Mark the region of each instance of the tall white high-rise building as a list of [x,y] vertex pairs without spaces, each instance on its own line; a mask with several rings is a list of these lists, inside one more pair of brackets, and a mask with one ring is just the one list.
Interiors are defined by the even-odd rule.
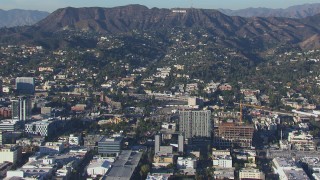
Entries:
[[31,100],[29,98],[25,97],[20,97],[19,99],[15,99],[11,100],[12,104],[12,119],[16,119],[25,121],[30,119],[31,117],[31,113],[32,107]]
[[33,77],[17,77],[16,80],[16,89],[18,93],[23,94],[34,94],[35,90],[35,81]]
[[159,134],[155,135],[155,153],[156,155],[159,151],[160,152],[161,138]]
[[2,133],[4,132],[0,131],[0,147],[3,143],[3,137]]
[[205,111],[179,111],[179,131],[184,133],[185,137],[185,138],[200,137],[211,137],[212,126],[211,125],[211,113],[210,109]]
[[178,137],[178,152],[184,152],[184,137],[181,133]]

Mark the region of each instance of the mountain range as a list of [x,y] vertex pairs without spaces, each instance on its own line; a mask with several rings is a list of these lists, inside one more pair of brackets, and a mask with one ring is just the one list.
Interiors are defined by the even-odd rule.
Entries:
[[223,9],[217,9],[221,12],[227,15],[231,16],[252,17],[277,17],[298,18],[304,18],[309,16],[313,16],[320,13],[320,3],[315,3],[313,4],[308,4],[292,6],[285,9],[280,9],[260,8],[249,8],[237,10]]
[[15,9],[6,11],[0,9],[0,28],[3,27],[12,27],[17,26],[32,25],[43,19],[49,15],[49,13],[48,12],[32,10],[27,10]]
[[154,8],[150,9],[144,6],[138,5],[130,5],[112,8],[100,8],[96,7],[88,8],[71,8],[71,7],[59,9],[52,13],[47,17],[34,25],[29,27],[17,28],[8,28],[0,30],[0,43],[13,42],[15,38],[19,42],[35,42],[45,44],[50,39],[58,41],[57,34],[72,31],[93,32],[103,34],[122,34],[134,31],[144,32],[145,31],[166,31],[173,28],[190,29],[201,29],[219,39],[218,43],[224,47],[229,47],[243,49],[257,50],[261,51],[280,46],[295,46],[300,48],[309,49],[320,47],[319,38],[320,40],[320,14],[300,19],[273,17],[255,17],[247,18],[236,16],[228,16],[216,10],[204,9],[162,9]]
[[[258,8],[249,8],[236,10],[224,9],[219,9],[217,10],[229,16],[252,17],[276,17],[299,18],[304,18],[310,16],[316,15],[316,14],[320,13],[320,3],[316,3],[312,4],[308,4],[292,6],[285,9]],[[49,12],[33,10],[27,10],[17,9],[9,10],[5,11],[0,9],[0,27],[11,27],[28,25],[32,25],[45,18],[50,14]]]

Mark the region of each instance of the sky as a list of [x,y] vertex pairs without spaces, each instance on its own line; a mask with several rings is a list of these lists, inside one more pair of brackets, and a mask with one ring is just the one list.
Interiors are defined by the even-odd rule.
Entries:
[[8,10],[11,9],[17,9],[38,10],[52,12],[58,8],[71,7],[110,7],[121,6],[131,4],[139,4],[144,5],[150,8],[154,7],[163,8],[174,8],[179,7],[184,8],[188,8],[192,7],[196,8],[217,9],[221,8],[228,9],[241,9],[251,7],[283,8],[295,5],[300,5],[308,3],[319,3],[319,0],[134,0],[136,1],[130,0],[0,0],[0,9]]

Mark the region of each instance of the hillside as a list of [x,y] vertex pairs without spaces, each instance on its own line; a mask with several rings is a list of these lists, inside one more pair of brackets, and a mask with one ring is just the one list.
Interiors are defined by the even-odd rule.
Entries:
[[[95,7],[89,8],[72,8],[70,7],[57,10],[33,26],[19,29],[2,29],[0,32],[1,35],[0,42],[14,42],[15,38],[17,41],[38,42],[46,43],[48,39],[55,42],[55,47],[59,47],[61,43],[59,37],[63,34],[71,31],[82,32],[90,32],[104,34],[119,34],[130,33],[134,31],[143,32],[147,31],[151,32],[166,32],[172,29],[177,28],[188,31],[191,30],[203,30],[218,39],[217,44],[227,48],[229,47],[241,50],[246,49],[249,51],[261,51],[283,45],[290,46],[298,46],[307,40],[308,44],[300,47],[313,48],[312,44],[318,44],[309,42],[310,38],[320,33],[320,28],[318,24],[320,18],[318,15],[304,19],[280,18],[275,17],[263,18],[254,17],[252,18],[244,18],[236,16],[228,16],[216,10],[202,9],[185,9],[181,10],[163,9],[154,8],[150,9],[144,6],[138,5],[131,5],[122,7],[108,8],[99,8]],[[166,33],[162,38],[166,39]],[[76,41],[68,41],[69,43]],[[83,44],[76,44],[81,46]]]
[[11,27],[28,25],[32,25],[43,19],[49,15],[49,13],[48,12],[40,11],[27,10],[15,9],[6,11],[0,9],[0,28],[3,27]]

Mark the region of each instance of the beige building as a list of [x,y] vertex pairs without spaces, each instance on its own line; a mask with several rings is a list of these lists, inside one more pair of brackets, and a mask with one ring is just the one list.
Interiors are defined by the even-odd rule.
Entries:
[[239,178],[240,180],[243,179],[250,179],[265,180],[265,174],[259,170],[258,169],[248,168],[244,168],[239,171]]
[[3,163],[7,161],[8,162],[10,162],[14,164],[17,162],[18,158],[21,154],[21,148],[19,148],[16,146],[12,147],[2,147],[0,151],[0,163]]
[[160,167],[165,167],[170,164],[173,164],[173,155],[168,155],[166,156],[154,156],[153,165],[153,166]]
[[295,150],[304,151],[310,151],[315,150],[315,143],[312,135],[308,133],[300,131],[292,131],[294,132],[290,132],[288,136],[288,141],[291,145],[291,148]]
[[230,150],[217,150],[214,148],[212,148],[212,156],[222,156],[231,155],[230,152]]

